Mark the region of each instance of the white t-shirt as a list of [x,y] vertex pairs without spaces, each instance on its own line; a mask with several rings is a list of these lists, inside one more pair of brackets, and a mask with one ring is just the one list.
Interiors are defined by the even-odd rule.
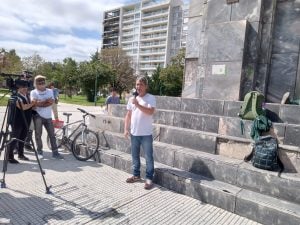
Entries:
[[[130,133],[135,136],[145,136],[152,135],[153,127],[152,122],[153,124],[153,116],[144,113],[133,104],[132,105],[132,101],[134,97],[133,97],[131,98],[130,98],[127,104],[127,110],[131,110],[132,111],[131,120],[131,129]],[[138,96],[135,98],[138,100],[139,104],[145,107],[151,108],[155,108],[156,106],[156,101],[154,96],[152,95],[147,93],[146,95],[142,97]]]
[[[36,89],[32,90],[30,94],[30,96],[31,100],[35,99],[38,101],[45,101],[45,100],[50,98],[54,100],[53,93],[53,91],[52,90],[47,88],[45,91],[40,91]],[[35,109],[38,114],[43,118],[47,119],[51,119],[52,117],[52,107],[51,105],[47,107],[36,107]]]

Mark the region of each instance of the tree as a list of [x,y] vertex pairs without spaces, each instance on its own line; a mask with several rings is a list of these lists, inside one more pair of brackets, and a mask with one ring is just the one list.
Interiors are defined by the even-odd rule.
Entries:
[[4,73],[15,74],[20,74],[22,71],[22,65],[21,58],[19,57],[14,49],[8,51],[8,53],[3,47],[0,52],[0,71]]
[[153,73],[151,77],[147,75],[146,76],[148,80],[149,93],[153,94],[154,95],[161,95],[162,93],[163,88],[163,84],[160,78],[161,68],[159,65],[158,66],[154,72]]
[[169,65],[161,71],[160,75],[160,79],[163,84],[164,87],[163,94],[169,96],[181,96],[182,90],[182,86],[184,70],[184,65],[185,49],[181,49],[177,55],[171,59],[171,61]]
[[33,72],[34,75],[41,73],[39,70],[40,67],[45,61],[40,55],[35,52],[32,56],[25,57],[24,56],[22,60],[23,68],[24,69]]
[[69,57],[70,58],[66,58],[63,60],[62,69],[62,75],[61,79],[63,86],[65,90],[65,94],[69,97],[72,97],[74,91],[78,91],[77,85],[78,75],[78,70],[76,61]]
[[101,62],[107,64],[111,66],[115,72],[111,74],[110,79],[110,86],[116,88],[120,96],[121,96],[122,92],[126,90],[130,90],[133,86],[134,88],[134,83],[136,78],[134,74],[135,72],[132,66],[131,57],[127,56],[125,51],[120,48],[111,48],[107,49],[103,49],[101,50],[100,59]]
[[93,102],[95,98],[95,92],[97,93],[97,91],[95,91],[95,88],[98,89],[99,87],[107,85],[110,79],[111,74],[114,73],[114,72],[109,65],[104,64],[99,61],[93,61],[89,62],[84,62],[80,63],[79,68],[79,81],[81,85],[83,91],[86,95],[88,101]]

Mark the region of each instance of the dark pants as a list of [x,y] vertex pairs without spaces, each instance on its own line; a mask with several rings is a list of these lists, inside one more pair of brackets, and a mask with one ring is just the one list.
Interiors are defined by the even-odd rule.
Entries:
[[50,139],[51,147],[53,153],[54,153],[58,152],[57,143],[56,145],[56,140],[54,132],[54,127],[52,122],[52,118],[48,119],[43,118],[38,115],[36,115],[33,117],[34,121],[35,133],[35,138],[37,146],[37,152],[40,154],[42,154],[42,150],[43,146],[42,139],[41,140],[43,127],[44,126],[47,132]]
[[12,128],[12,131],[11,138],[15,138],[20,140],[22,141],[15,140],[10,143],[10,145],[8,145],[9,159],[13,159],[14,157],[14,152],[13,152],[17,145],[18,154],[19,156],[23,156],[24,154],[24,142],[27,136],[28,131],[26,127],[27,126],[16,126]]

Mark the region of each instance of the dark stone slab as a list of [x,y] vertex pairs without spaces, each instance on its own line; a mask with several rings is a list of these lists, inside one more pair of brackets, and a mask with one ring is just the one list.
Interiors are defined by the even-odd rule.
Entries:
[[188,113],[179,112],[175,112],[174,115],[174,126],[179,127],[191,129],[204,131],[217,133],[218,130],[219,118],[215,116],[204,115],[200,115]]
[[262,5],[261,6],[262,2],[261,0],[251,0],[253,1],[245,0],[238,0],[240,1],[236,4],[232,4],[231,20],[235,21],[239,20],[243,20],[245,19],[249,21],[250,22],[256,22],[260,21],[260,17]]
[[154,123],[156,123],[166,125],[173,125],[174,115],[174,111],[170,111],[156,110],[156,111],[153,116]]
[[259,63],[264,63],[266,64],[270,62],[271,53],[272,45],[272,24],[268,23],[266,24],[262,24],[261,39],[260,44]]
[[231,7],[231,5],[227,5],[226,1],[219,2],[221,1],[217,0],[211,0],[206,4],[208,4],[207,13],[207,23],[210,24],[219,23],[223,22],[230,21]]
[[255,89],[256,90],[262,93],[266,93],[267,89],[267,81],[268,75],[267,73],[269,65],[267,64],[263,64],[259,63],[257,66],[257,73],[255,77],[255,81],[254,85]]
[[168,127],[169,128],[163,127],[161,128],[160,137],[160,141],[166,143],[176,145],[193,149],[206,152],[213,154],[215,153],[216,145],[216,137],[203,134],[199,132],[193,132],[190,130],[186,130]]
[[[203,98],[210,99],[229,100],[233,100],[237,101],[240,100],[240,89],[242,78],[242,61],[233,61],[235,62],[213,63],[209,63],[207,67],[206,77],[204,79],[204,83]],[[212,74],[212,67],[216,65],[225,65],[226,70],[225,75],[216,75]],[[233,48],[240,49],[237,47],[231,47]],[[230,51],[225,54],[230,54]]]
[[182,98],[182,102],[181,111],[188,112],[199,113],[203,114],[222,115],[223,113],[223,106],[224,102],[222,100],[218,100],[200,99],[194,99]]
[[181,98],[177,97],[158,96],[155,96],[156,100],[156,108],[159,109],[163,109],[179,111],[181,106]]
[[258,53],[260,45],[259,41],[260,23],[258,22],[251,22],[253,23],[248,23],[247,30],[246,40],[245,47],[245,61],[248,63],[256,63],[256,62],[258,58]]
[[250,163],[248,164],[244,163],[239,169],[237,173],[237,185],[242,188],[250,190],[278,198],[284,200],[300,204],[300,182],[295,179],[290,179],[283,177],[278,177],[278,172],[273,172],[261,170],[253,167]]
[[224,101],[224,116],[231,117],[237,117],[241,107],[243,103],[244,102],[238,101]]
[[197,154],[192,152],[183,150],[184,151],[179,151],[175,152],[174,167],[196,174],[201,175],[210,179],[213,179],[221,181],[232,184],[236,183],[237,164],[229,163],[216,160],[213,156],[209,157],[208,155]]
[[300,216],[299,214],[300,210],[300,206],[296,204],[290,204],[290,203],[266,196],[258,193],[245,190],[243,190],[237,194],[236,203],[235,213],[237,214],[267,225],[285,225],[287,224],[292,225],[296,225],[300,224]]
[[291,145],[295,146],[300,147],[300,125],[287,125],[286,130],[284,142],[284,144],[289,145]]
[[[253,90],[254,84],[254,78],[256,71],[256,64],[254,63],[245,63],[245,64],[242,69],[242,72],[240,84],[241,85],[240,96],[239,100],[243,99],[244,96],[249,92]],[[251,60],[249,57],[248,60]]]
[[[244,47],[246,36],[247,23],[247,20],[237,21],[215,24],[209,26],[207,31],[208,39],[208,44],[207,48],[208,54],[208,62],[215,62],[222,61],[220,62],[233,61],[240,61],[243,59],[244,51]],[[215,17],[216,10],[213,14]]]
[[288,53],[284,54],[272,54],[271,74],[269,78],[269,81],[267,97],[268,102],[272,102],[279,103],[281,100],[285,92],[289,92],[293,93],[294,91],[296,79],[297,69],[298,58],[298,54],[294,53]]
[[267,118],[271,120],[273,122],[281,123],[283,122],[279,115],[280,105],[276,104],[268,103],[264,106],[266,106],[266,114]]
[[300,3],[295,1],[286,1],[277,3],[277,8],[275,20],[274,32],[273,53],[299,53],[299,45],[300,41],[299,37],[300,29],[300,15],[299,11]]
[[280,117],[282,120],[284,122],[292,124],[300,124],[300,106],[294,105],[281,105],[280,107],[280,111],[279,113]]
[[262,18],[262,23],[272,23],[273,21],[273,16],[275,13],[276,5],[276,1],[270,0],[263,0],[262,2],[263,8],[262,6],[262,11],[261,15],[262,13],[261,20]]

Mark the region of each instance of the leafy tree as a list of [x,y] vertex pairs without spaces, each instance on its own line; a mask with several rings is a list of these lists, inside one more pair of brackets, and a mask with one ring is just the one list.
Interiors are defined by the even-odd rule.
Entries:
[[110,77],[110,86],[116,88],[120,96],[121,96],[122,92],[126,90],[130,90],[134,85],[134,83],[136,78],[134,74],[134,70],[132,66],[131,57],[127,56],[125,51],[120,48],[110,48],[108,49],[103,49],[101,50],[100,61],[111,66],[115,72],[112,73]]
[[42,72],[38,70],[41,68],[40,67],[45,63],[45,61],[40,55],[35,52],[32,56],[24,57],[22,59],[23,69],[33,72],[34,76]]
[[[110,78],[110,76],[113,72],[111,68],[107,65],[100,62],[96,62],[90,61],[92,62],[84,62],[80,63],[79,69],[80,73],[79,77],[79,81],[81,85],[83,91],[87,96],[87,100],[91,102],[93,102],[95,97],[95,92],[97,93],[98,92],[98,88],[107,84]],[[96,92],[95,90],[96,87]]]
[[8,51],[8,52],[4,49],[2,48],[0,52],[0,71],[4,73],[15,74],[20,74],[22,71],[22,65],[21,58],[19,57],[14,49]]
[[160,78],[161,68],[159,65],[154,72],[151,77],[147,75],[146,76],[148,80],[149,93],[153,94],[154,95],[160,95],[162,94],[163,86],[162,82]]
[[91,57],[91,61],[89,62],[84,62],[80,63],[79,68],[79,81],[81,85],[83,91],[87,96],[87,100],[91,102],[94,101],[95,95],[98,91],[99,87],[101,87],[106,86],[109,82],[112,74],[115,73],[110,66],[99,61],[98,52],[97,50],[96,53],[92,54]]
[[160,75],[160,79],[163,84],[164,89],[163,90],[163,94],[169,96],[181,96],[182,90],[182,86],[184,70],[184,65],[185,49],[181,49],[177,55],[171,59],[171,61],[169,65],[161,71]]
[[62,68],[62,72],[61,81],[63,86],[65,90],[65,94],[69,97],[72,97],[73,92],[76,91],[77,93],[78,89],[77,85],[78,75],[78,70],[76,61],[71,58],[65,58],[63,61]]

